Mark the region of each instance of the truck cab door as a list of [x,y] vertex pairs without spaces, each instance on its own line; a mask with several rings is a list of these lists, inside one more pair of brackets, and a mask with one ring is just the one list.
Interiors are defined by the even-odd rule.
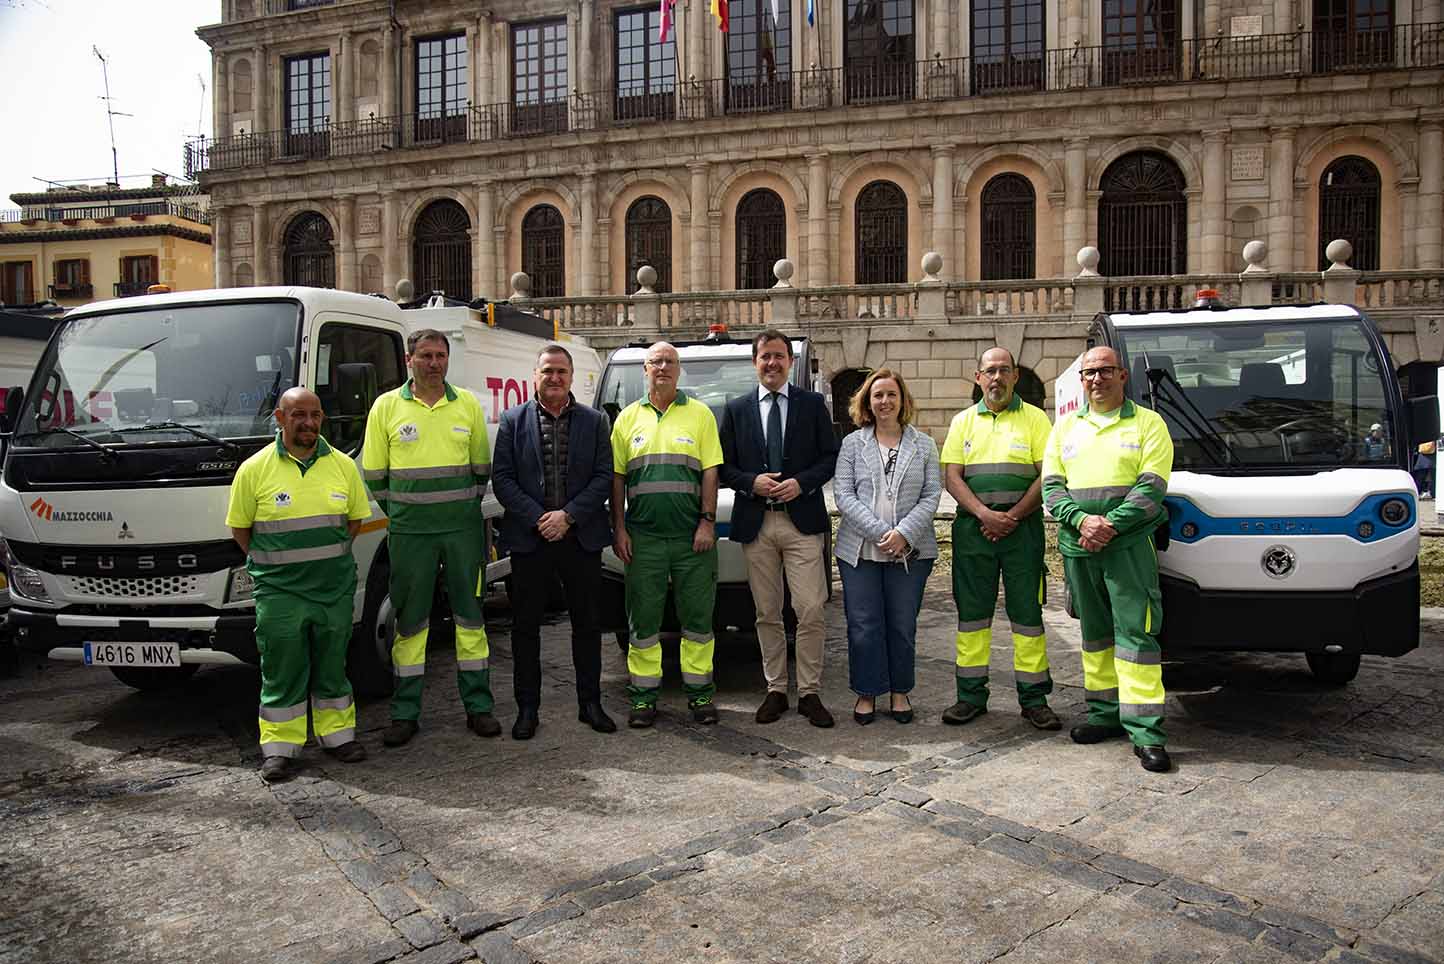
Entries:
[[321,401],[326,417],[322,432],[330,446],[354,456],[358,454],[364,437],[367,412],[376,396],[401,386],[406,380],[403,343],[400,329],[379,325],[363,316],[328,312],[319,316],[316,323],[309,377],[310,385]]

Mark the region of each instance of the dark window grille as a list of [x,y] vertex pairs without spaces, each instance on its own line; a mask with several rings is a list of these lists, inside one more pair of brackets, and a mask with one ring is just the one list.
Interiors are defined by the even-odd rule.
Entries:
[[146,294],[149,286],[159,282],[158,259],[155,255],[125,256],[120,261],[120,280],[115,286],[115,296],[124,297]]
[[565,296],[565,242],[564,219],[555,206],[543,204],[534,207],[525,214],[522,225],[522,269],[532,281],[532,295],[539,298],[560,297]]
[[1027,279],[1035,277],[1035,193],[1031,183],[1026,177],[1013,173],[1004,173],[991,178],[984,187],[981,196],[981,267],[983,280]]
[[1043,63],[1045,43],[1043,0],[971,0],[973,92],[980,93],[998,90],[1041,89],[1043,84]]
[[916,37],[913,0],[847,0],[845,63],[846,96],[849,103],[907,100],[913,99],[917,90],[914,70]]
[[1334,161],[1325,170],[1320,182],[1319,243],[1319,270],[1326,270],[1331,264],[1325,254],[1326,246],[1333,240],[1341,238],[1350,242],[1354,249],[1349,265],[1356,270],[1372,271],[1379,270],[1381,181],[1377,168],[1365,158],[1347,155]]
[[333,245],[334,236],[329,222],[319,213],[307,212],[296,217],[286,229],[283,244],[283,276],[285,284],[327,288],[335,288],[335,261]]
[[1181,21],[1176,0],[1103,0],[1103,79],[1106,84],[1146,83],[1170,78],[1177,79],[1180,63],[1180,39]]
[[618,122],[637,120],[669,120],[675,118],[676,59],[675,34],[669,37],[666,43],[660,43],[660,11],[655,5],[642,9],[617,12],[615,17],[616,59],[616,85],[615,118]]
[[317,158],[329,156],[331,112],[331,67],[329,53],[320,53],[287,58],[284,62],[285,80],[284,155]]
[[415,137],[418,142],[454,142],[467,140],[468,76],[468,49],[465,35],[457,35],[420,40],[416,44],[416,76],[417,104]]
[[635,273],[642,265],[651,265],[659,275],[654,290],[660,293],[671,291],[672,225],[670,207],[659,198],[648,196],[637,200],[628,208],[625,224],[627,263],[627,276],[626,293],[630,295],[639,289]]
[[1187,237],[1187,203],[1184,195],[1185,181],[1176,164],[1164,154],[1140,150],[1126,155],[1111,163],[1101,179],[1102,194],[1099,210],[1100,273],[1109,276],[1154,276],[1186,273]]
[[1317,73],[1362,67],[1391,67],[1395,60],[1393,23],[1394,13],[1392,0],[1314,0],[1313,33],[1313,70]]
[[858,284],[905,283],[907,274],[907,199],[903,191],[892,182],[874,181],[862,189],[855,204],[855,277]]
[[512,90],[513,107],[511,125],[512,132],[521,134],[562,132],[568,130],[568,101],[567,22],[563,19],[514,26],[512,32],[513,85]]
[[470,221],[464,207],[452,200],[438,200],[427,206],[417,219],[413,245],[413,267],[419,295],[427,295],[440,290],[453,299],[470,301],[472,297],[472,281]]
[[725,89],[727,112],[740,113],[788,109],[791,105],[791,14],[789,0],[778,0],[778,21],[773,20],[772,0],[735,0],[729,7],[729,32],[726,36],[727,83]]
[[773,265],[786,254],[786,217],[784,204],[776,193],[767,189],[757,189],[747,193],[738,204],[736,219],[736,287],[741,290],[771,288],[776,283]]

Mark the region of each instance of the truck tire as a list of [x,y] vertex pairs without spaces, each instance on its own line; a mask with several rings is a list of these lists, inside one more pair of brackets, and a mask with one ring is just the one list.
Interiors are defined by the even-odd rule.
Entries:
[[395,613],[389,597],[389,557],[379,553],[368,574],[362,623],[355,630],[348,649],[347,673],[356,694],[364,698],[383,698],[391,695],[394,683],[391,659],[391,648],[395,632]]
[[111,672],[121,682],[136,689],[147,692],[162,691],[176,688],[184,684],[199,668],[197,664],[183,664],[177,668],[117,667],[111,667]]
[[1342,686],[1355,679],[1360,667],[1361,654],[1317,652],[1307,652],[1306,659],[1309,667],[1316,679],[1323,683],[1334,686]]

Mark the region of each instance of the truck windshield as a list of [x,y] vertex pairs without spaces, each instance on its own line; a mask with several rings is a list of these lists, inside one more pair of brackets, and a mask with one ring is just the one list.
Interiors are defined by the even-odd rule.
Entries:
[[[1390,464],[1397,461],[1383,367],[1360,321],[1282,320],[1275,323],[1119,328],[1119,338],[1129,370],[1131,396],[1143,405],[1150,405],[1150,368],[1163,391],[1185,395],[1212,433],[1188,426],[1175,405],[1159,406],[1175,442],[1175,468],[1205,471],[1266,466],[1309,468]],[[1227,447],[1228,459],[1219,458],[1219,443]]]
[[[750,349],[745,348],[734,355],[706,358],[688,357],[684,348],[682,354],[682,373],[678,386],[690,395],[707,404],[720,424],[726,401],[745,393],[757,390],[758,378],[750,356]],[[644,395],[646,390],[642,361],[638,359],[634,362],[612,362],[608,364],[598,396],[597,406],[614,419],[621,410]],[[796,382],[798,364],[794,363],[792,381]]]
[[84,316],[66,321],[40,363],[16,431],[16,445],[70,448],[97,443],[106,445],[181,440],[205,444],[206,437],[237,438],[269,436],[274,430],[271,414],[280,393],[295,384],[299,306],[291,302],[192,305]]

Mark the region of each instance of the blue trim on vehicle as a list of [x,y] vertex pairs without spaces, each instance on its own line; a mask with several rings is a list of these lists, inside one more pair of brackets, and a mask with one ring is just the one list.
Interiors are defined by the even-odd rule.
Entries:
[[[1376,542],[1404,531],[1413,526],[1418,515],[1414,492],[1401,491],[1374,494],[1364,498],[1345,516],[1253,516],[1211,517],[1186,498],[1171,495],[1164,499],[1170,518],[1170,539],[1186,544],[1195,544],[1211,536],[1236,535],[1279,537],[1317,535],[1343,535],[1365,544]],[[1404,500],[1409,510],[1407,518],[1397,525],[1384,522],[1380,514],[1381,504],[1392,499]],[[1365,521],[1373,523],[1373,533],[1367,537],[1360,536],[1358,526]],[[1183,526],[1192,523],[1198,530],[1191,536],[1183,535]]]

